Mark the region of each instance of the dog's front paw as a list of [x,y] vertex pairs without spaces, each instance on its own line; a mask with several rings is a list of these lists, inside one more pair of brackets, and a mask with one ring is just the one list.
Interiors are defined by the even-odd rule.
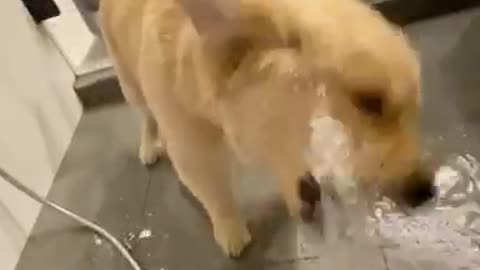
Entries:
[[154,164],[164,152],[163,146],[161,145],[157,145],[153,143],[145,142],[145,141],[140,144],[139,151],[139,158],[142,163],[143,164],[147,166],[150,165]]
[[225,254],[231,257],[236,257],[240,256],[243,250],[248,246],[251,241],[251,236],[249,231],[245,223],[229,218],[221,218],[223,219],[216,220],[214,224],[214,236],[217,242],[222,249]]

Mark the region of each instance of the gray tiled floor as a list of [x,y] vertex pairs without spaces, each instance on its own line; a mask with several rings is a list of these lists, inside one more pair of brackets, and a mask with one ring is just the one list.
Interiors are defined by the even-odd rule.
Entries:
[[[259,187],[255,194],[240,187],[241,198],[250,197],[242,201],[250,219],[255,241],[247,256],[239,260],[226,259],[213,242],[208,222],[198,204],[178,182],[175,173],[166,159],[150,170],[142,167],[136,158],[137,122],[132,113],[124,104],[88,112],[82,120],[48,198],[104,226],[124,241],[145,269],[159,270],[274,269],[286,270],[301,269],[385,269],[396,270],[431,269],[470,269],[449,267],[438,254],[425,259],[417,257],[422,243],[409,243],[408,236],[403,249],[393,248],[381,249],[366,243],[353,244],[340,241],[327,241],[302,250],[299,225],[287,218],[271,186]],[[407,30],[422,54],[425,85],[425,128],[428,134],[426,142],[434,154],[480,156],[479,140],[480,136],[480,75],[480,11],[476,10],[409,26]],[[48,210],[43,210],[20,260],[17,270],[96,269],[129,269],[124,262],[109,245],[83,228]],[[468,239],[473,249],[480,242],[455,233],[447,242],[454,246],[457,240]],[[425,219],[433,225],[436,215],[443,211],[431,211],[435,214],[426,214]],[[244,178],[247,186],[260,176],[253,174]],[[480,201],[478,193],[467,192],[465,187],[462,194],[477,194],[466,198]],[[427,229],[427,233],[437,237],[435,230],[440,230],[439,222],[433,230]],[[139,238],[141,231],[152,232],[152,237]],[[312,243],[315,233],[305,237]],[[479,269],[480,265],[470,265],[471,269]],[[459,253],[466,255],[468,247]],[[479,252],[473,254],[480,259]],[[403,227],[397,232],[402,234]]]

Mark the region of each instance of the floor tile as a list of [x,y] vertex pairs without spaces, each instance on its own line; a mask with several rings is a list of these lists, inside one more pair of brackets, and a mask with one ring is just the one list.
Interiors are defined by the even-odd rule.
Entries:
[[[48,197],[53,201],[103,226],[120,239],[126,238],[130,232],[136,232],[140,230],[143,221],[143,212],[147,188],[150,180],[148,172],[136,159],[133,144],[136,124],[128,109],[124,106],[110,108],[85,115],[78,127],[75,137],[57,176],[52,189]],[[17,269],[125,269],[124,262],[108,244],[77,224],[47,209],[43,209],[34,230],[23,253]]]

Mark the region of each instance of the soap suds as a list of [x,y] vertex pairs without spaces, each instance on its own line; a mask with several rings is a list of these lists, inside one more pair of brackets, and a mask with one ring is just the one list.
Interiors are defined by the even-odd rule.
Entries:
[[149,229],[143,229],[139,234],[138,239],[144,239],[152,237],[152,231]]

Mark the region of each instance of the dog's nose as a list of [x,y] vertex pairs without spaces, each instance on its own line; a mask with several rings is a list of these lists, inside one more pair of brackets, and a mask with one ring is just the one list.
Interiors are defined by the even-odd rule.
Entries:
[[406,179],[402,194],[402,198],[407,205],[411,207],[416,207],[420,206],[435,197],[437,192],[436,188],[434,184],[434,178],[433,174],[426,171],[422,171],[418,170],[413,173]]

